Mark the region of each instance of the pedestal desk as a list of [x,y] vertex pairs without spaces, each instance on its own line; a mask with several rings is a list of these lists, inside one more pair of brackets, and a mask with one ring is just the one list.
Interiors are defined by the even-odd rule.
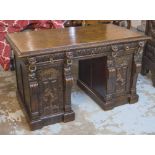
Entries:
[[66,122],[74,120],[75,116],[71,106],[71,94],[73,79],[71,70],[72,64],[72,60],[77,59],[79,60],[79,75],[77,84],[101,106],[105,110],[113,109],[113,107],[127,103],[134,103],[138,101],[138,96],[136,92],[136,88],[137,76],[141,68],[141,61],[142,53],[145,42],[149,38],[140,33],[131,31],[121,27],[110,24],[105,25],[95,25],[87,27],[83,27],[48,30],[42,30],[37,32],[31,31],[8,34],[7,36],[7,40],[10,44],[15,54],[15,59],[17,86],[17,96],[22,107],[27,115],[28,121],[32,130],[38,129],[46,125],[63,121]]

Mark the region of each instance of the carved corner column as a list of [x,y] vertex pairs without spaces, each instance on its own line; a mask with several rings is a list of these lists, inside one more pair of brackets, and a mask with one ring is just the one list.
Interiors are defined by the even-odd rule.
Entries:
[[149,69],[148,65],[148,61],[146,60],[148,49],[148,45],[146,44],[143,50],[144,50],[143,53],[142,59],[142,63],[141,74],[143,75],[147,75],[148,74],[150,69]]
[[104,108],[105,110],[109,110],[113,108],[113,96],[112,96],[115,91],[116,83],[116,69],[114,63],[113,56],[111,57],[112,56],[108,56],[107,59],[107,84],[106,91],[105,104]]
[[134,103],[137,102],[139,97],[136,92],[136,86],[138,74],[139,73],[141,72],[141,64],[142,60],[143,48],[145,44],[143,41],[141,42],[139,42],[139,46],[137,51],[133,54],[132,70],[131,77],[130,92],[129,101],[130,103]]
[[72,60],[73,57],[72,52],[66,52],[65,56],[64,65],[64,122],[66,122],[71,121],[75,119],[75,114],[72,110],[71,105],[71,92],[73,84],[73,77],[71,72]]
[[29,81],[30,95],[30,101],[29,110],[31,115],[30,118],[31,116],[31,121],[32,121],[36,119],[38,119],[39,115],[39,107],[38,102],[39,104],[38,95],[38,90],[39,90],[38,86],[38,82],[36,76],[36,69],[37,71],[36,63],[36,59],[34,58],[28,58],[28,64],[29,62],[28,71],[29,69],[28,77]]

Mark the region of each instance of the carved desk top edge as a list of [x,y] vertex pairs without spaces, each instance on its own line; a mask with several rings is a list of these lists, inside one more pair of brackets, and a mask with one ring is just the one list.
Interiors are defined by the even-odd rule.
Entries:
[[83,48],[69,51],[52,53],[43,53],[45,54],[31,56],[19,58],[22,59],[23,59],[24,63],[27,64],[28,64],[28,62],[27,60],[32,58],[36,60],[36,64],[40,66],[40,65],[42,66],[44,64],[50,64],[52,65],[56,63],[60,63],[64,61],[66,59],[65,55],[68,54],[69,54],[71,59],[86,59],[98,57],[107,56],[113,57],[113,58],[130,54],[136,51],[138,51],[139,48],[143,48],[145,44],[145,41],[141,41],[139,42],[135,42],[120,44],[116,44],[112,45],[95,47],[89,48]]
[[76,45],[71,45],[53,48],[47,49],[49,48],[45,49],[32,51],[24,52],[26,53],[21,53],[20,51],[12,41],[7,34],[6,38],[9,43],[11,46],[11,47],[14,51],[15,55],[16,55],[21,58],[23,57],[32,56],[47,54],[53,54],[61,52],[67,52],[76,50],[81,49],[91,48],[96,47],[96,48],[98,47],[102,47],[110,45],[115,45],[123,43],[131,43],[135,42],[144,41],[151,39],[151,37],[147,36],[143,35],[145,36],[135,38],[131,38],[118,40],[108,41],[98,42],[88,43],[84,43]]

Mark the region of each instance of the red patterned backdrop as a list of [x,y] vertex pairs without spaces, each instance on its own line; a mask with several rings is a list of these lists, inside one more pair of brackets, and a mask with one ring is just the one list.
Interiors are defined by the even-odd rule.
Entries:
[[3,70],[8,70],[10,66],[10,60],[11,52],[9,44],[6,42],[5,37],[7,33],[19,32],[24,30],[25,29],[29,27],[30,28],[34,30],[44,29],[57,28],[63,28],[64,26],[64,21],[60,20],[59,21],[57,20],[0,20],[0,65],[5,69]]

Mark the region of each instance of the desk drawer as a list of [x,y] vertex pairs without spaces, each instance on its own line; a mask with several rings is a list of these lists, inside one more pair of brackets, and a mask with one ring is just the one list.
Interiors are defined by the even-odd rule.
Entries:
[[131,54],[135,52],[138,48],[139,47],[138,43],[130,43],[126,44],[119,44],[111,45],[112,55],[112,57],[119,57],[125,55]]

